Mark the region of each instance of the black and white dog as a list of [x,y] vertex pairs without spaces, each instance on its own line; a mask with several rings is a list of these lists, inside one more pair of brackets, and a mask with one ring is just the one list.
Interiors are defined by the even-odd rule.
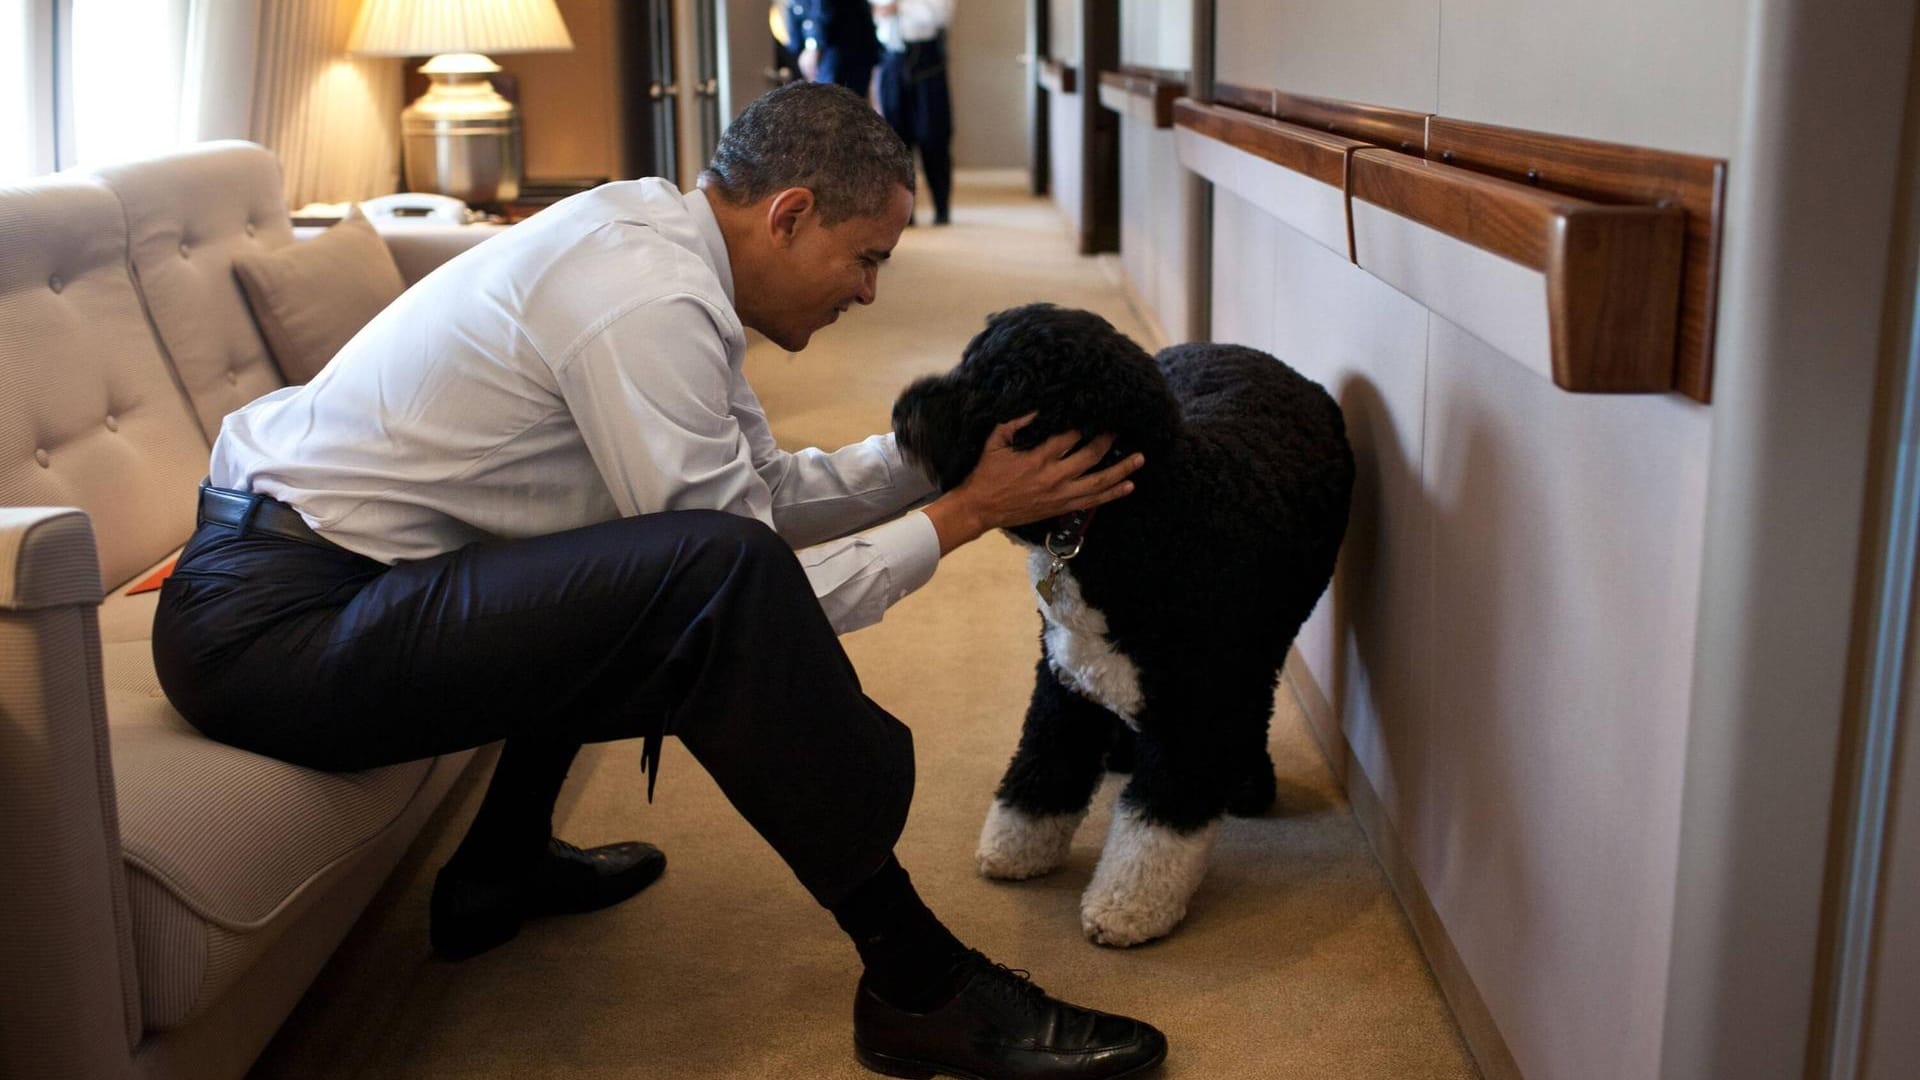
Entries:
[[1145,453],[1132,494],[1092,512],[1008,530],[1025,548],[1041,613],[1043,654],[1020,741],[984,825],[977,857],[983,875],[1018,880],[1047,873],[1062,864],[1105,766],[1133,773],[1116,806],[1102,857],[1082,900],[1082,928],[1094,942],[1125,946],[1164,936],[1180,922],[1201,879],[1222,812],[1259,815],[1276,797],[1266,732],[1277,678],[1288,647],[1329,582],[1346,525],[1354,468],[1339,407],[1322,388],[1266,353],[1233,345],[1191,344],[1150,355],[1093,313],[1036,304],[993,315],[949,374],[917,380],[897,399],[892,419],[901,450],[947,490],[966,479],[995,425],[1036,411],[1014,442],[1025,449],[1061,431],[1116,435],[1114,454]]

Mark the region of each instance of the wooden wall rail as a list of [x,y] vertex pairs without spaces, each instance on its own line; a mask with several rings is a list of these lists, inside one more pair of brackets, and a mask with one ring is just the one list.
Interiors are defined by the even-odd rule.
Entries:
[[[1191,143],[1195,137],[1210,140],[1342,191],[1348,258],[1576,392],[1680,392],[1703,402],[1709,399],[1719,239],[1725,184],[1724,161],[1470,123],[1430,115],[1218,82],[1215,103],[1176,100],[1172,118],[1182,133],[1182,160],[1328,246],[1335,246],[1322,209],[1291,207],[1305,189],[1290,187],[1287,196],[1255,190],[1233,159]],[[1448,239],[1517,265],[1520,275],[1447,248]],[[1457,278],[1469,272],[1508,283],[1477,290]],[[1531,310],[1503,313],[1501,304],[1517,304]]]
[[1346,204],[1347,168],[1350,155],[1369,144],[1226,106],[1205,104],[1182,98],[1175,102],[1176,147],[1183,165],[1255,205],[1309,237],[1350,259],[1353,254],[1350,215]]
[[1184,97],[1175,103],[1174,113],[1176,124],[1327,184],[1344,188],[1347,157],[1351,152],[1370,144],[1224,106],[1203,104]]
[[[1605,205],[1384,149],[1363,149],[1352,156],[1349,197],[1513,262],[1544,276],[1547,359],[1555,384],[1575,392],[1662,392],[1673,388],[1676,323],[1685,214],[1679,207]],[[1410,285],[1449,273],[1460,261],[1422,251],[1420,242],[1377,241],[1362,217],[1354,222],[1356,263],[1393,284]],[[1438,312],[1489,338],[1512,338],[1503,328],[1517,325],[1509,309],[1531,301],[1537,313],[1540,297],[1524,282],[1488,309],[1470,301],[1455,307],[1435,289],[1420,289]],[[1498,296],[1492,289],[1482,289],[1483,299]]]
[[1128,115],[1162,129],[1171,127],[1173,123],[1173,102],[1187,91],[1187,77],[1186,72],[1130,66],[1100,72],[1099,98],[1103,106],[1122,115]]
[[1709,399],[1726,163],[1716,159],[1491,126],[1434,116],[1428,121],[1427,158],[1603,203],[1675,206],[1685,211],[1680,313],[1674,388],[1703,402]]
[[1419,154],[1425,142],[1428,114],[1296,94],[1223,82],[1215,82],[1215,100],[1287,122],[1361,140],[1373,145]]
[[1052,58],[1042,58],[1037,66],[1037,79],[1041,86],[1051,92],[1066,95],[1077,94],[1077,72],[1074,66]]

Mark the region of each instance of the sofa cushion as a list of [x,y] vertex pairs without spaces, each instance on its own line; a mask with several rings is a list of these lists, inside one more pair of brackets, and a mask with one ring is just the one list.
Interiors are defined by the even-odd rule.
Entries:
[[346,218],[314,239],[270,251],[241,252],[235,255],[234,269],[282,376],[291,384],[306,384],[368,322],[402,293],[406,285],[380,234],[355,206]]
[[207,466],[208,444],[177,388],[156,343],[127,264],[124,214],[112,192],[90,178],[63,174],[0,190],[0,506],[78,506],[91,516],[103,581],[115,586],[184,541],[194,523],[192,492]]
[[241,251],[270,250],[293,242],[278,161],[267,150],[247,142],[213,142],[155,159],[101,169],[96,174],[123,203],[132,262],[156,332],[191,402],[207,441],[212,442],[226,413],[283,385],[232,272],[233,256]]
[[[154,672],[149,641],[144,638],[105,643],[103,657],[113,762],[143,1016],[148,1030],[167,1030],[190,1022],[269,947],[323,885],[330,871],[380,836],[420,794],[433,764],[429,760],[355,773],[333,774],[304,769],[213,742],[200,735],[167,703]],[[150,596],[109,598],[107,607],[133,602],[150,611]],[[130,622],[103,611],[102,624]]]

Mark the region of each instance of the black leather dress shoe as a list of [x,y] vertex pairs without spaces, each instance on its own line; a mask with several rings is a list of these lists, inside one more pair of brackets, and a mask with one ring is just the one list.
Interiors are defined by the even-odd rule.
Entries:
[[513,938],[526,918],[583,913],[608,907],[636,895],[660,876],[666,865],[665,855],[655,846],[634,840],[584,850],[557,839],[550,839],[547,849],[535,862],[505,871],[479,871],[449,863],[437,876],[430,904],[430,937],[434,952],[446,959],[461,960],[483,953]]
[[922,1080],[939,1074],[971,1080],[1106,1080],[1138,1076],[1157,1066],[1167,1055],[1167,1043],[1162,1033],[1144,1022],[1073,1006],[1048,996],[1023,973],[991,962],[976,952],[964,959],[959,992],[950,1001],[922,1014],[896,1008],[875,995],[863,977],[856,996],[854,1027],[855,1054],[865,1067],[888,1076]]

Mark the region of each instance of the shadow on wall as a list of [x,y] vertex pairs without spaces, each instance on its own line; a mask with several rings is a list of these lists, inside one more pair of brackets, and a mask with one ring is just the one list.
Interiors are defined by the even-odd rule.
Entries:
[[[1348,739],[1368,761],[1367,779],[1382,798],[1405,851],[1443,918],[1463,893],[1472,895],[1474,928],[1500,927],[1505,952],[1533,950],[1528,923],[1528,872],[1521,847],[1494,838],[1514,835],[1514,785],[1522,779],[1511,742],[1499,737],[1501,717],[1438,715],[1416,671],[1448,662],[1447,683],[1476,689],[1474,699],[1497,703],[1495,680],[1526,660],[1502,654],[1515,646],[1503,624],[1500,599],[1491,587],[1515,558],[1514,541],[1530,533],[1528,508],[1513,501],[1518,485],[1492,432],[1480,418],[1443,427],[1459,444],[1450,451],[1453,479],[1449,491],[1429,490],[1417,459],[1402,447],[1378,389],[1365,378],[1349,377],[1337,390],[1356,461],[1355,489],[1347,536],[1335,574],[1329,699],[1346,739],[1333,739],[1338,768],[1352,768]],[[1433,613],[1430,626],[1410,633],[1411,608],[1430,602],[1439,539],[1456,553],[1471,552],[1470,562],[1453,567],[1482,586],[1479,602]],[[1420,505],[1390,505],[1394,493],[1417,493]],[[1387,521],[1406,522],[1412,535],[1390,535]],[[1410,575],[1393,570],[1418,566]]]
[[[1327,693],[1339,731],[1323,733],[1338,776],[1345,782],[1351,761],[1349,717],[1354,714],[1354,662],[1363,668],[1363,687],[1381,690],[1397,685],[1384,634],[1373,617],[1386,598],[1376,587],[1387,558],[1382,522],[1388,513],[1384,491],[1418,490],[1419,476],[1403,451],[1379,390],[1364,377],[1347,377],[1336,391],[1355,461],[1355,475],[1348,526],[1336,566],[1333,584],[1331,672]],[[1370,711],[1382,728],[1378,736],[1390,745],[1406,741],[1389,737],[1405,718],[1392,705],[1387,692],[1376,692]],[[1366,679],[1365,673],[1386,673],[1387,679]]]

